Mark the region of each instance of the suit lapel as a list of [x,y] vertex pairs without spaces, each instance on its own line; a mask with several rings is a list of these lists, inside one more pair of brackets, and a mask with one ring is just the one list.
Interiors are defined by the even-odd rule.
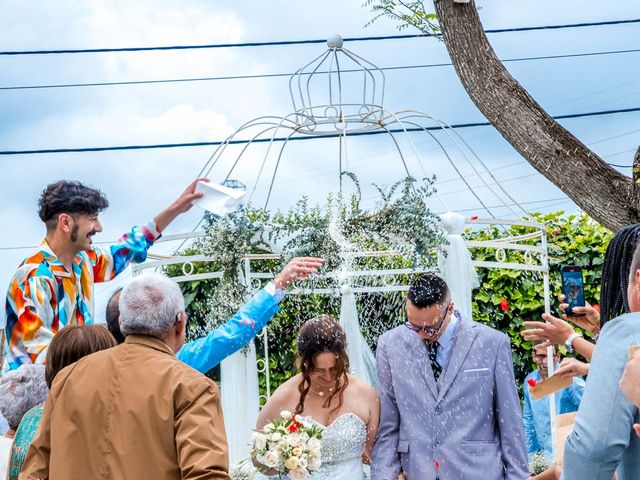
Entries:
[[422,339],[416,334],[408,329],[406,329],[406,333],[407,341],[410,345],[410,349],[412,357],[410,361],[416,364],[420,371],[422,377],[433,395],[434,399],[438,399],[438,390],[431,366],[426,347]]
[[452,384],[457,375],[469,352],[475,337],[475,325],[471,322],[462,318],[458,325],[455,339],[450,358],[447,366],[440,380],[440,388],[437,397],[440,402]]

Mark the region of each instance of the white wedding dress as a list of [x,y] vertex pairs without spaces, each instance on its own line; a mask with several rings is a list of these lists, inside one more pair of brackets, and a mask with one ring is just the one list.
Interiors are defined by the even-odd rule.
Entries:
[[[366,440],[366,425],[362,419],[353,413],[345,413],[336,418],[331,424],[324,429],[322,440],[321,466],[308,480],[365,480],[365,475],[361,458]],[[304,417],[304,421],[308,421],[323,425],[308,417]]]

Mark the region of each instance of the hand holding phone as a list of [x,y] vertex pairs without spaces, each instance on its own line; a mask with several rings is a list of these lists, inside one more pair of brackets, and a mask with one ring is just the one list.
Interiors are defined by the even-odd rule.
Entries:
[[584,286],[582,268],[578,266],[563,266],[561,270],[562,289],[565,296],[565,300],[568,305],[564,312],[568,315],[575,316],[582,316],[585,314],[572,310],[577,307],[584,307],[585,305]]

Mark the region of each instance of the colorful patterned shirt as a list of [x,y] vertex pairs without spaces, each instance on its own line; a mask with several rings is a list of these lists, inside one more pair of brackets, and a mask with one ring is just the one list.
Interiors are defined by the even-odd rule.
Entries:
[[141,227],[135,227],[115,244],[105,248],[96,247],[76,254],[70,273],[55,255],[45,240],[38,251],[23,262],[14,274],[10,282],[6,300],[7,358],[10,370],[26,363],[41,363],[49,343],[58,330],[66,325],[92,323],[94,314],[93,284],[111,280],[120,273],[132,262],[139,263],[145,261],[148,249],[160,235],[153,221]]

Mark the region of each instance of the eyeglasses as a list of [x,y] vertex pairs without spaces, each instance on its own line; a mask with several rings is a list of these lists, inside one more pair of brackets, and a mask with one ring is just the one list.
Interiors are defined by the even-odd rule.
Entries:
[[449,303],[445,308],[442,317],[439,322],[435,325],[431,326],[417,326],[408,321],[404,325],[411,330],[417,333],[421,332],[425,332],[428,336],[432,337],[438,334],[442,328],[447,317],[449,312],[449,308],[451,304]]

